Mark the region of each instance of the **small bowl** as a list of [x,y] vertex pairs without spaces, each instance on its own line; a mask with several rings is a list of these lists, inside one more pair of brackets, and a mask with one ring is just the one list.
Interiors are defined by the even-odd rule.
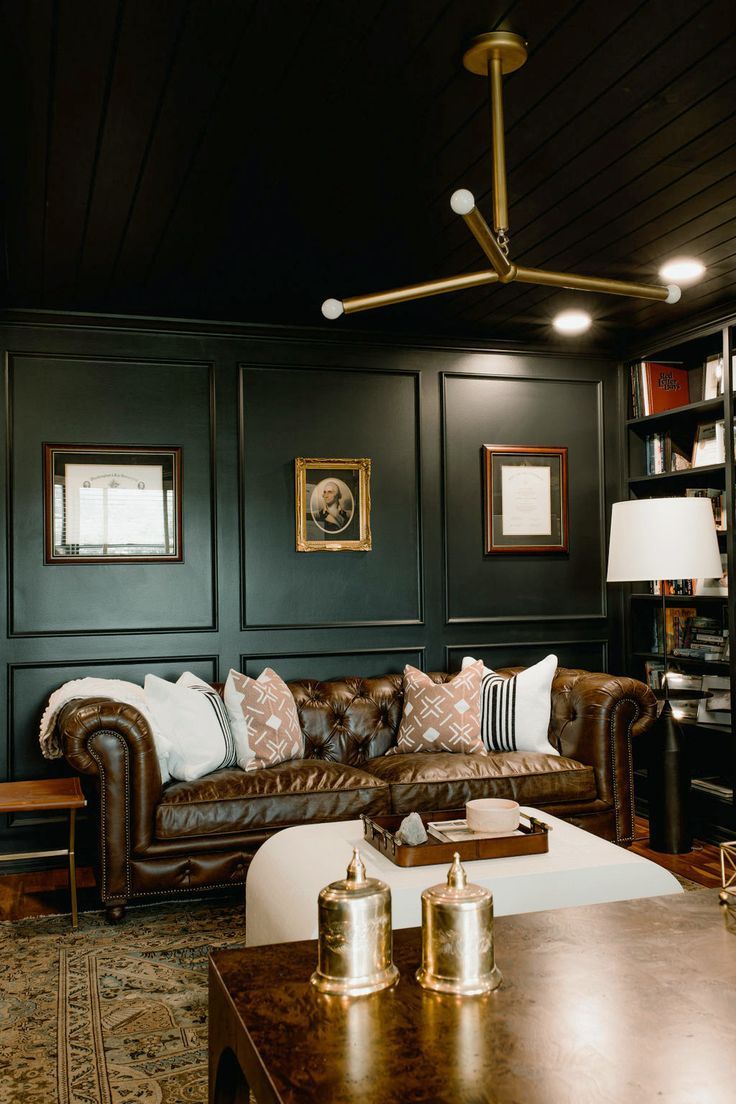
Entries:
[[520,818],[520,808],[519,803],[510,799],[495,798],[473,799],[465,804],[466,816],[468,828],[474,833],[508,835],[518,829]]

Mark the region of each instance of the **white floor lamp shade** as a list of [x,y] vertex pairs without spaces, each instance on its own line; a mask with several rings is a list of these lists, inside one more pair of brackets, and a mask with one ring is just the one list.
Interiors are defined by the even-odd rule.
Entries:
[[721,577],[721,561],[711,502],[708,497],[684,497],[629,500],[612,504],[607,582]]

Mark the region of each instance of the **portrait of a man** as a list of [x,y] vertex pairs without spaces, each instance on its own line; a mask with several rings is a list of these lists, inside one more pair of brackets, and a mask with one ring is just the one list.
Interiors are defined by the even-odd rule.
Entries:
[[370,515],[370,459],[364,458],[351,460],[295,458],[297,551],[366,551],[371,549]]
[[329,534],[335,534],[343,531],[351,522],[354,511],[353,496],[343,479],[329,478],[319,482],[314,488],[310,497],[310,511],[312,519],[319,529]]

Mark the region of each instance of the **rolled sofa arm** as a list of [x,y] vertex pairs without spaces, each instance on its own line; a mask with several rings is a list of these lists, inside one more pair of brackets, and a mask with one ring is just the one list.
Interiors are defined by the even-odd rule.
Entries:
[[599,797],[613,805],[616,819],[616,842],[630,844],[634,835],[633,755],[632,740],[641,736],[650,729],[656,719],[656,699],[650,688],[634,678],[560,668],[552,683],[552,710],[550,734],[562,754],[594,767]]
[[61,709],[56,723],[58,740],[66,761],[78,772],[95,777],[98,786],[100,822],[99,853],[100,893],[106,905],[122,904],[131,896],[130,865],[131,855],[151,843],[155,809],[161,797],[162,783],[157,753],[147,722],[134,706],[109,699],[87,699],[72,700]]

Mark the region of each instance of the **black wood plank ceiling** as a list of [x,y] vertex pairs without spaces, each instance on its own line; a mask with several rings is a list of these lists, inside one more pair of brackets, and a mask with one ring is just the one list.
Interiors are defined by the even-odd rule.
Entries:
[[512,29],[529,40],[529,62],[504,81],[512,252],[523,264],[652,282],[664,258],[694,254],[707,264],[707,276],[675,305],[514,285],[481,288],[340,319],[333,329],[539,341],[550,336],[549,318],[562,306],[585,304],[597,320],[590,340],[624,344],[643,332],[734,304],[736,137],[736,6],[732,0],[577,0],[70,0],[7,0],[0,8],[2,207],[4,247],[2,305],[322,326],[321,301],[487,267],[477,246],[448,203],[454,189],[468,187],[490,219],[489,113],[486,83],[462,69],[462,53],[472,35],[497,28]]

